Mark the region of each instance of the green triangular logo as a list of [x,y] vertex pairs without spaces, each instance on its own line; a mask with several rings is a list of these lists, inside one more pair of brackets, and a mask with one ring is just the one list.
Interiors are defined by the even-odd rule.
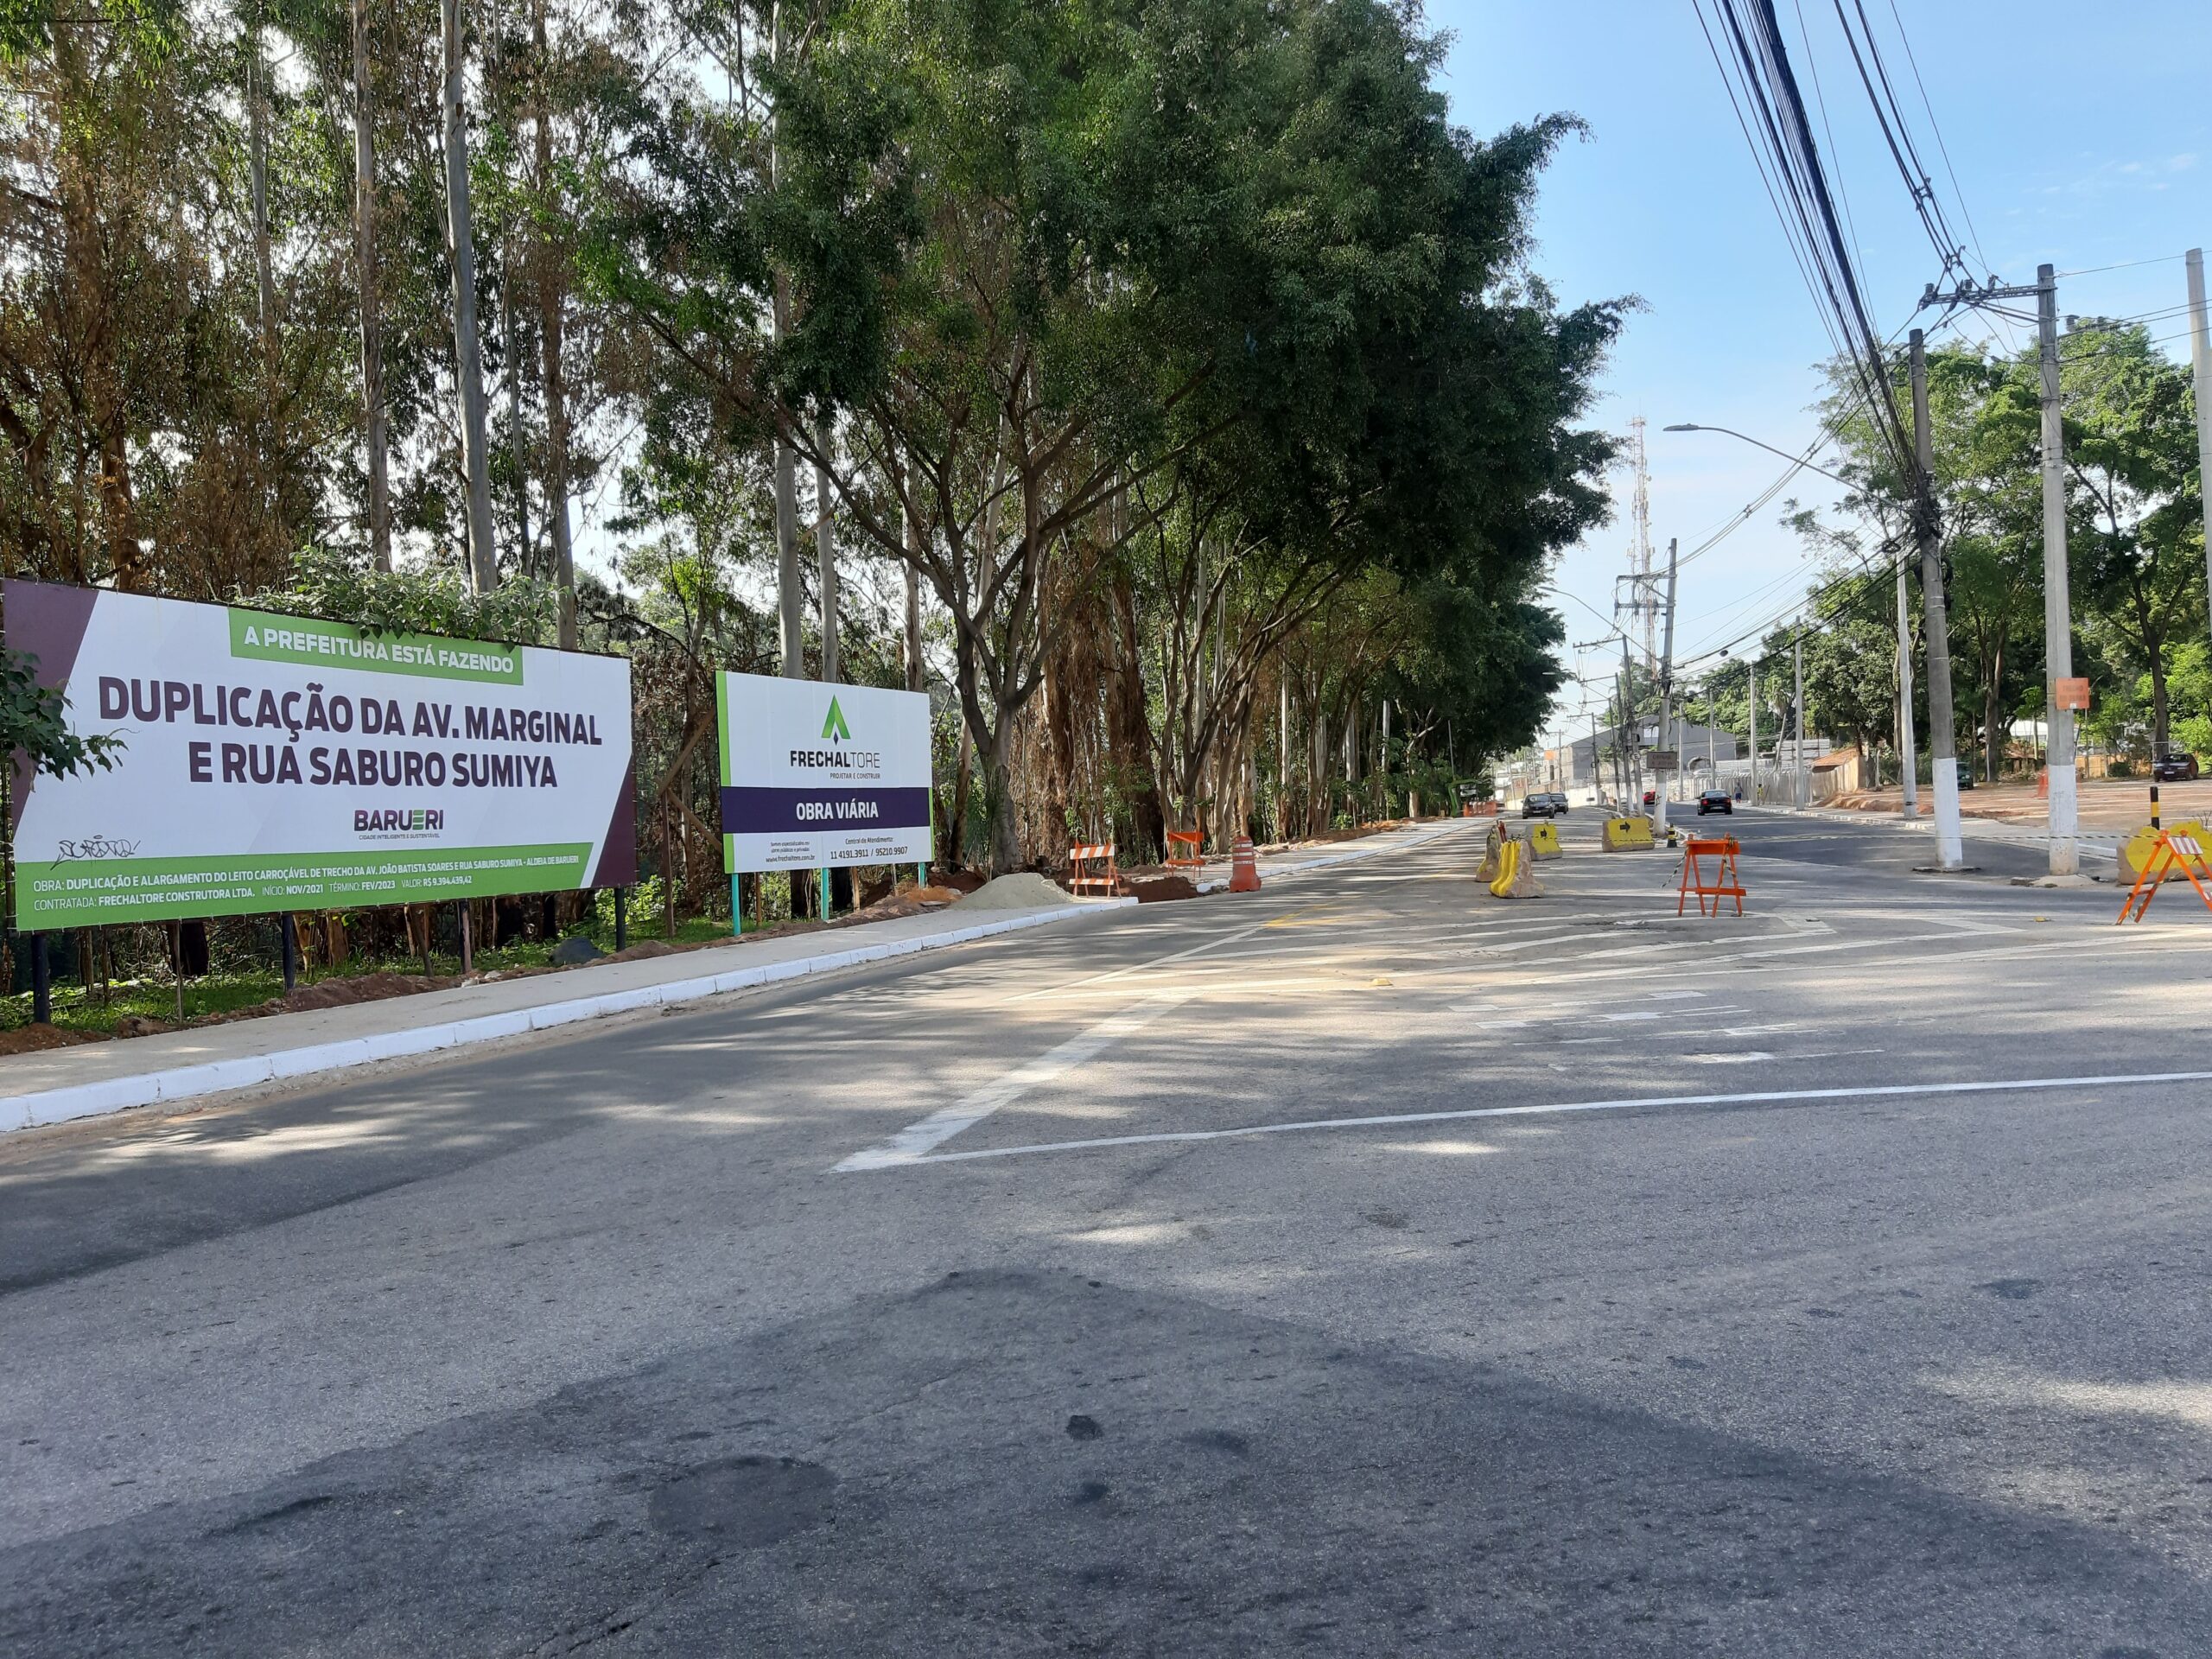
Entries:
[[851,737],[851,732],[842,713],[836,698],[833,696],[828,712],[822,734],[823,741],[849,741]]

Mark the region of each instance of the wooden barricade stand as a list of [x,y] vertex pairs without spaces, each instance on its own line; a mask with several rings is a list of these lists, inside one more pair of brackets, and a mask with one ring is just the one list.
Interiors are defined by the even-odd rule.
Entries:
[[1166,833],[1166,868],[1172,871],[1193,871],[1202,868],[1205,861],[1202,850],[1203,838],[1202,832],[1170,830]]
[[2203,849],[2194,835],[2179,827],[2158,831],[2115,924],[2141,920],[2164,881],[2177,873],[2183,876],[2211,912],[2212,896],[2198,876],[2201,871],[2212,875]]
[[1109,896],[1119,896],[1120,887],[1116,842],[1071,846],[1070,852],[1069,891],[1078,893],[1096,890]]
[[[1688,897],[1694,894],[1699,898],[1700,915],[1720,916],[1722,898],[1733,898],[1738,917],[1744,914],[1743,899],[1748,895],[1741,882],[1737,863],[1739,844],[1733,836],[1706,839],[1692,836],[1686,841],[1681,887],[1678,897],[1678,916],[1685,913]],[[1700,856],[1714,859],[1711,880],[1708,884]],[[1709,912],[1706,906],[1708,897],[1713,902]]]

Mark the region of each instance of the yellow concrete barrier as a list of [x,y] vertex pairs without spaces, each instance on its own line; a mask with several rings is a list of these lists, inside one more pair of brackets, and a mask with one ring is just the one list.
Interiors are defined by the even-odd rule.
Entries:
[[[2120,858],[2132,878],[2141,876],[2158,832],[2147,825],[2138,830],[2120,848]],[[2203,825],[2196,821],[2186,820],[2162,826],[2168,833],[2190,838],[2202,847],[2208,839]],[[2177,879],[2180,874],[2178,864],[2168,866],[2160,880]],[[2197,861],[2195,867],[2200,875],[2212,874],[2203,861]]]
[[1557,858],[1562,854],[1555,824],[1551,820],[1541,820],[1533,825],[1529,837],[1532,853],[1539,859]]
[[1534,859],[1527,842],[1510,836],[1503,841],[1498,854],[1497,873],[1488,884],[1492,895],[1503,899],[1541,897],[1541,890],[1534,878]]
[[1604,823],[1604,851],[1651,849],[1655,846],[1650,819],[1641,816],[1609,818]]

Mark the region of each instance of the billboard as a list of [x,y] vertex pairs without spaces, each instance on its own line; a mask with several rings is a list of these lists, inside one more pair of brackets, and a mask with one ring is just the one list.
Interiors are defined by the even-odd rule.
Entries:
[[927,861],[932,855],[931,829],[931,738],[929,700],[925,694],[725,672],[715,677],[721,758],[721,795],[726,869],[733,873]]
[[23,754],[13,757],[16,926],[29,930],[270,912],[420,902],[626,883],[634,880],[630,679],[627,659],[428,636],[366,633],[348,625],[238,608],[9,580],[4,585],[7,644],[35,658],[40,683],[65,686],[73,729],[118,735],[124,746],[115,768],[65,778],[32,777]]

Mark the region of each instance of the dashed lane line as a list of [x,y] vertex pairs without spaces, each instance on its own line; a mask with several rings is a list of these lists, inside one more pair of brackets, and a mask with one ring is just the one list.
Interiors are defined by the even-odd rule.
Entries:
[[836,1173],[876,1169],[918,1161],[934,1148],[1032,1090],[1084,1065],[1122,1038],[1147,1026],[1188,1000],[1184,995],[1167,993],[1150,996],[1137,1006],[1100,1022],[959,1101],[904,1128],[882,1145],[849,1156],[834,1166]]

